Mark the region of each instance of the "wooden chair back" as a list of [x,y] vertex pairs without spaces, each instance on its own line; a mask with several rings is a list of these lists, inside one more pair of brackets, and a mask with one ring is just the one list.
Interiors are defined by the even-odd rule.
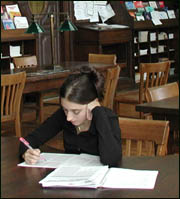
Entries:
[[121,131],[121,137],[123,142],[124,139],[125,143],[125,147],[123,153],[125,156],[129,156],[133,155],[140,156],[144,155],[149,156],[157,155],[158,156],[163,156],[167,154],[167,146],[169,134],[169,121],[150,120],[136,119],[125,118],[119,117],[119,123]]
[[117,58],[115,54],[97,54],[89,53],[88,58],[88,62],[91,63],[100,63],[111,64],[115,65],[117,64],[116,62]]
[[29,56],[15,57],[13,59],[14,67],[17,68],[24,68],[37,67],[37,58],[34,54],[33,56]]
[[179,96],[179,87],[177,82],[172,82],[174,83],[169,83],[164,85],[150,88],[147,89],[146,96],[147,102],[150,102],[160,100],[171,97]]
[[139,96],[139,104],[143,103],[143,102],[147,101],[145,97],[146,97],[146,93],[148,88],[158,86],[163,85],[167,83],[170,67],[170,61],[166,61],[168,62],[149,63],[140,63],[140,79]]
[[120,68],[118,65],[115,67],[111,68],[107,70],[106,78],[104,88],[104,98],[101,104],[101,105],[111,109],[113,109],[113,105],[114,99],[115,94],[118,81],[120,72]]
[[15,121],[15,126],[16,136],[20,137],[21,135],[20,115],[20,107],[22,95],[25,83],[26,78],[26,74],[25,72],[21,72],[19,73],[13,74],[1,75],[1,122],[11,121]]

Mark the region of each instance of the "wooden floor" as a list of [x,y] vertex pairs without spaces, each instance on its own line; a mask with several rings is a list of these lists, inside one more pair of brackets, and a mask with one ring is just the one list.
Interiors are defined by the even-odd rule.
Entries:
[[[30,133],[36,128],[40,125],[36,123],[35,116],[35,111],[33,111],[25,110],[25,111],[23,115],[22,126],[22,136],[25,136]],[[53,138],[49,141],[46,144],[49,146],[62,150],[64,150],[63,141],[63,139],[62,134],[58,134],[57,136]],[[6,131],[1,135],[4,136],[15,136],[14,128],[14,124],[12,123],[6,123],[1,126],[1,130],[4,131]],[[58,106],[50,105],[52,106],[45,106],[44,111],[44,115],[45,119],[47,118],[58,109]],[[125,145],[125,144],[126,143],[122,142],[123,151],[124,151]],[[175,152],[178,153],[179,153],[179,147],[178,147]]]

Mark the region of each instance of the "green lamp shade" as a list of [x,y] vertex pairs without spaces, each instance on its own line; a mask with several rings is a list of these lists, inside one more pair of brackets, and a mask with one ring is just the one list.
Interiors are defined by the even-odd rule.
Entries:
[[29,27],[25,32],[25,33],[36,34],[42,33],[46,31],[37,23],[36,22],[32,22],[32,23]]
[[65,31],[74,31],[78,30],[76,26],[70,21],[66,19],[64,22],[64,23],[61,24],[58,30],[62,32]]

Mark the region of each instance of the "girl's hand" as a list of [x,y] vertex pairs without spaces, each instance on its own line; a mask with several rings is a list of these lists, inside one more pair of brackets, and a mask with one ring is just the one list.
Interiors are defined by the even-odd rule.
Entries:
[[28,149],[23,155],[23,157],[26,163],[29,164],[36,164],[40,157],[40,150],[38,149]]
[[101,106],[97,98],[88,104],[87,105],[87,118],[88,120],[92,120],[92,111],[95,107],[100,106]]

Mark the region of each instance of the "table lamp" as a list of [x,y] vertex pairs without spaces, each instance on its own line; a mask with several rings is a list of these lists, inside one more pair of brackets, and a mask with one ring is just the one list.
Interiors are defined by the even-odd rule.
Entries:
[[[55,15],[65,15],[66,17],[67,18],[63,21],[58,29],[58,30],[62,32],[67,31],[74,31],[78,30],[77,28],[70,20],[68,13],[64,12],[62,12]],[[51,14],[35,14],[38,15],[48,15],[50,19],[50,28],[51,44],[52,60],[52,64],[54,65],[55,50],[54,39],[54,15],[53,13]],[[35,21],[35,16],[34,14],[32,16],[33,18],[32,22],[29,27],[25,32],[25,33],[34,34],[39,34],[45,32],[45,30],[36,22]]]

